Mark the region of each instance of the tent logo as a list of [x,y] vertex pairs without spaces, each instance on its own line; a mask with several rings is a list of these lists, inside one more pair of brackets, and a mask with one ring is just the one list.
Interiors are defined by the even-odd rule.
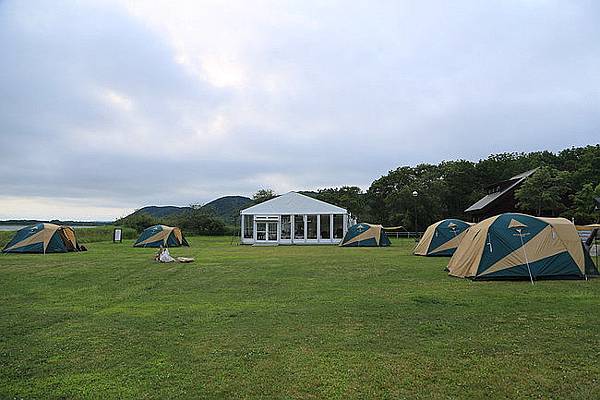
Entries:
[[528,226],[514,219],[511,219],[510,224],[509,222],[508,228],[525,228]]
[[448,225],[448,227],[453,233],[456,238],[457,232],[457,224],[450,222]]

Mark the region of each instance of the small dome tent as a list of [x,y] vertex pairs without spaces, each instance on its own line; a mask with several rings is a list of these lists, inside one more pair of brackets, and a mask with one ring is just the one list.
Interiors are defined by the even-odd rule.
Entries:
[[587,276],[598,275],[598,271],[583,246],[574,225],[564,218],[541,218],[515,213],[506,213],[486,219],[470,228],[448,264],[449,275],[479,280],[488,279],[525,279],[550,278],[583,278]]
[[73,228],[67,226],[63,226],[47,223],[39,223],[39,224],[28,226],[18,230],[10,242],[4,248],[1,252],[8,253],[60,253],[80,251],[81,249],[77,242],[75,232]]
[[365,223],[360,223],[354,225],[349,228],[342,241],[340,244],[341,247],[385,247],[390,246],[391,243],[385,233],[384,228],[380,225],[373,225]]
[[155,225],[145,229],[140,235],[134,245],[134,247],[171,247],[190,246],[183,235],[181,229],[177,227],[171,227],[164,225]]
[[459,219],[446,219],[437,222],[429,226],[413,252],[414,255],[429,256],[452,256],[469,228],[470,224]]

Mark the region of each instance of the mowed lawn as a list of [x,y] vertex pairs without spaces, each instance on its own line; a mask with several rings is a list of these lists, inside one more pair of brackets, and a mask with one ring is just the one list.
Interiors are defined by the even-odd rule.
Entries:
[[250,247],[230,245],[230,238],[191,237],[191,248],[173,249],[174,256],[195,256],[193,264],[159,264],[152,261],[153,249],[133,249],[130,244],[90,243],[88,253],[41,255],[0,255],[0,398],[135,399],[247,398],[422,399],[457,398],[600,398],[600,279],[586,281],[500,282],[474,282],[448,277],[444,270],[447,258],[416,258],[409,254],[414,243],[407,240],[395,241],[391,248],[285,247]]

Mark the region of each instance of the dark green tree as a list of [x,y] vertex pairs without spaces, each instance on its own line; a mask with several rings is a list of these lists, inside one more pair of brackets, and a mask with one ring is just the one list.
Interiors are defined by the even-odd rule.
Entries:
[[191,209],[183,213],[174,216],[167,222],[171,225],[178,226],[183,230],[185,234],[200,235],[222,235],[226,233],[226,227],[224,222],[219,218],[199,207],[192,207]]
[[596,204],[594,199],[600,197],[600,183],[596,187],[591,183],[587,183],[573,196],[573,217],[576,223],[582,224],[597,223],[600,216],[600,211],[596,209]]
[[339,188],[332,188],[320,189],[316,192],[305,192],[305,194],[315,198],[347,209],[352,215],[361,219],[366,217],[366,213],[365,209],[366,203],[365,195],[360,187],[352,186],[344,186]]
[[568,190],[567,181],[567,173],[559,171],[552,167],[541,167],[531,176],[523,184],[515,193],[515,197],[518,202],[517,206],[523,211],[532,212],[539,216],[548,214],[555,216],[566,208],[566,206],[563,201],[563,197]]
[[158,219],[146,213],[133,213],[133,214],[115,221],[115,225],[118,226],[127,227],[135,229],[140,234],[144,229],[157,224],[161,222]]
[[277,196],[274,190],[270,189],[261,189],[254,193],[254,194],[252,198],[255,204],[258,204],[271,199]]

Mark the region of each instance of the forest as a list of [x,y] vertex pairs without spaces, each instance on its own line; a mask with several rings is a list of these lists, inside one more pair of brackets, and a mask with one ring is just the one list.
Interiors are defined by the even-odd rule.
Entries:
[[[366,191],[356,186],[346,186],[300,192],[313,197],[346,208],[358,221],[382,224],[386,226],[401,226],[410,231],[422,231],[430,224],[444,218],[459,218],[469,221],[469,216],[463,211],[486,194],[486,188],[523,172],[538,168],[515,193],[519,210],[532,215],[545,216],[561,216],[582,224],[599,222],[600,214],[596,208],[594,198],[600,198],[600,145],[590,145],[585,147],[574,147],[555,153],[548,151],[494,154],[476,162],[465,160],[444,161],[438,164],[421,164],[414,166],[400,166],[374,181]],[[200,205],[192,205],[184,212],[160,218],[142,213],[136,213],[115,222],[138,230],[157,223],[164,223],[179,226],[188,233],[209,235],[236,234],[240,221],[235,221]],[[267,200],[277,195],[272,189],[261,189],[255,193],[251,202],[241,208]],[[229,210],[231,215],[239,215],[239,210]]]
[[[417,223],[416,230],[422,230],[430,224],[441,219],[452,217],[470,220],[463,211],[486,194],[487,187],[534,168],[539,168],[515,193],[518,207],[524,213],[543,216],[560,216],[574,220],[578,224],[598,222],[599,214],[595,207],[594,199],[600,197],[600,145],[590,145],[583,147],[572,147],[555,153],[548,151],[524,153],[505,153],[495,154],[476,162],[466,160],[444,161],[438,164],[421,164],[414,166],[400,166],[374,181],[366,191],[354,186],[322,189],[314,192],[302,192],[317,198],[347,208],[358,220],[390,226],[402,225],[409,230],[415,230],[415,219]],[[417,196],[412,195],[416,190]]]

